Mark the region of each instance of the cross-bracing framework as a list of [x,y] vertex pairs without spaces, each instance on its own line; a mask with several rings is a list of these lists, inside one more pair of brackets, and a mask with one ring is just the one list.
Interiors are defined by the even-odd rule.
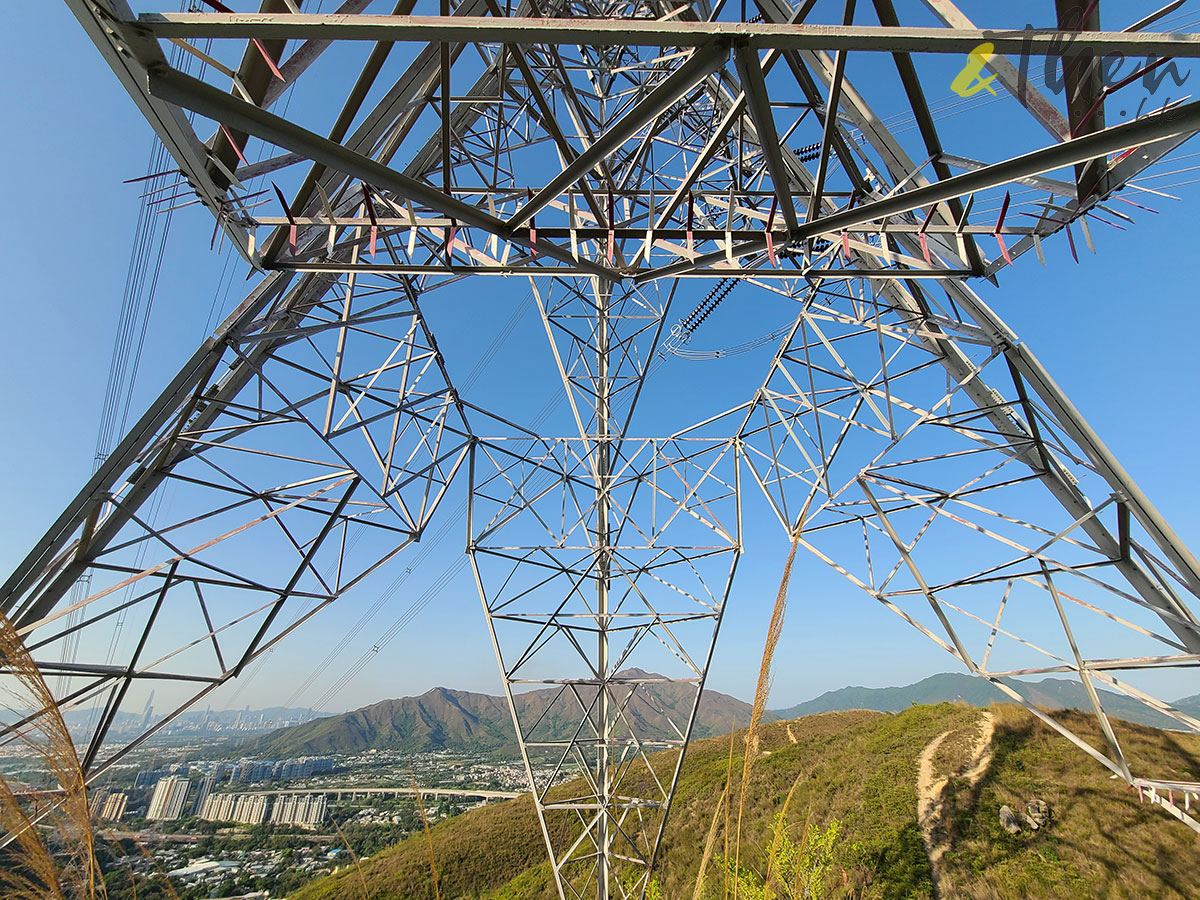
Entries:
[[[1121,192],[1200,128],[1200,102],[1168,99],[1115,125],[1096,53],[1147,57],[1147,72],[1200,54],[1200,36],[1152,30],[1178,3],[1114,32],[1101,30],[1102,3],[1057,2],[1057,30],[981,29],[950,1],[759,0],[741,14],[719,3],[464,0],[429,11],[408,0],[378,11],[357,0],[322,15],[276,0],[247,15],[210,0],[199,11],[134,14],[122,0],[66,0],[176,162],[176,195],[199,200],[260,277],[252,292],[186,363],[0,590],[0,604],[55,687],[60,709],[92,709],[81,757],[91,778],[377,571],[403,562],[456,485],[466,483],[467,551],[496,651],[560,896],[639,897],[648,882],[742,546],[742,486],[761,493],[789,538],[1033,712],[1170,814],[1200,832],[1190,808],[1200,784],[1171,782],[1127,756],[1098,690],[1130,696],[1195,731],[1200,722],[1135,686],[1146,670],[1193,668],[1200,655],[1200,566],[1014,332],[969,286],[1054,241],[1091,244],[1095,223],[1131,218]],[[505,275],[530,281],[575,429],[557,437],[483,408],[455,389],[421,303]],[[774,357],[745,402],[673,435],[640,438],[630,426],[657,359],[674,352],[737,284],[790,304]],[[960,62],[982,42],[1015,136],[989,160],[945,149],[927,98],[929,60]],[[1020,675],[1072,676],[1098,717],[1100,745],[1073,734],[1025,699]],[[111,739],[131,685],[166,681],[186,689],[187,699],[133,738]],[[1018,72],[1017,54],[1063,60],[1065,111]],[[660,680],[687,688],[690,701],[664,709],[651,689]],[[167,64],[168,45],[205,62],[202,78]],[[515,693],[553,686],[545,706],[518,714]],[[714,289],[686,319],[677,310],[695,280]],[[292,120],[276,108],[286,90],[312,98]],[[903,134],[886,126],[873,101],[917,126]],[[1019,214],[1011,192],[1029,189],[1040,199]],[[579,779],[535,779],[533,762]],[[10,742],[44,710],[3,729]],[[251,189],[263,175],[291,189]]]

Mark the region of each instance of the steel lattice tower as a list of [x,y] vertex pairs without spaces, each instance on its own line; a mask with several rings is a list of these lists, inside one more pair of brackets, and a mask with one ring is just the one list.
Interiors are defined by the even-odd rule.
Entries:
[[[304,14],[289,0],[263,0],[261,11],[133,14],[123,0],[66,1],[172,156],[181,179],[260,276],[244,302],[191,357],[0,589],[0,601],[66,709],[98,704],[82,757],[92,777],[382,567],[398,565],[438,514],[453,483],[467,482],[467,546],[561,896],[640,896],[654,861],[742,546],[742,486],[763,494],[788,537],[1043,719],[1172,815],[1200,831],[1187,807],[1200,784],[1172,782],[1128,759],[1096,688],[1122,693],[1198,731],[1200,722],[1126,682],[1126,672],[1194,666],[1200,657],[1200,566],[1020,339],[970,287],[1052,240],[1075,241],[1131,181],[1200,130],[1200,102],[1174,103],[1118,125],[1105,121],[1105,90],[1091,53],[1171,58],[1200,56],[1197,35],[1154,33],[1155,15],[1120,32],[1101,30],[1101,4],[1057,3],[1060,31],[978,29],[950,0],[839,2],[760,0],[742,15],[718,3],[463,0],[426,13],[410,0],[368,15],[369,0],[344,0],[334,14]],[[553,436],[480,407],[455,388],[422,308],[423,296],[507,276],[530,280],[576,429]],[[682,340],[736,281],[790,300],[792,319],[767,370],[744,403],[670,436],[638,437],[629,425],[657,354]],[[961,61],[985,41],[1006,117],[1049,133],[1018,152],[979,160],[944,149],[917,65],[930,58]],[[1070,733],[1025,698],[1014,676],[1051,673],[1077,678],[1105,735],[1100,747]],[[190,698],[131,742],[104,743],[132,683],[165,680],[188,688]],[[1025,82],[1011,57],[1063,57],[1066,111]],[[320,134],[274,108],[290,86],[335,115]],[[694,282],[726,281],[672,336],[671,316]],[[868,55],[891,66],[886,83],[851,83],[847,60]],[[1035,217],[1006,216],[1012,185],[1036,188],[1046,199]],[[647,671],[689,688],[690,703],[660,709]],[[916,132],[894,133],[871,105],[875,94],[913,119]],[[167,41],[208,63],[203,80],[168,64]],[[543,760],[583,778],[579,794],[535,774]],[[518,708],[513,694],[533,685],[556,689],[543,709]],[[290,197],[249,191],[248,181],[294,177]],[[320,69],[320,59],[350,43],[359,68]],[[150,515],[157,496],[174,491],[169,517]],[[60,652],[84,633],[77,659]]]

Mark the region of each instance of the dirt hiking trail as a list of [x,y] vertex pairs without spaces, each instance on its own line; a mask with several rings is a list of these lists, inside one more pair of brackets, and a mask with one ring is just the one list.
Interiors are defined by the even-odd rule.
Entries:
[[952,776],[965,781],[968,786],[973,788],[987,770],[992,758],[991,742],[994,731],[994,715],[983,710],[978,725],[978,731],[966,767],[956,772],[949,772],[940,776],[934,772],[934,758],[940,746],[953,732],[944,732],[933,739],[922,751],[918,758],[917,803],[917,816],[931,866],[935,898],[941,895],[939,884],[940,860],[950,845],[937,827],[940,822],[943,805],[942,793]]

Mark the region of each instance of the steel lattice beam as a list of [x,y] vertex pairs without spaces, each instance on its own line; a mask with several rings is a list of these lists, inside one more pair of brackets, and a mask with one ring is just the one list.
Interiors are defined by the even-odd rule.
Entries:
[[[901,52],[966,54],[985,41],[993,44],[998,53],[1013,54],[1026,51],[1039,56],[1064,53],[1065,31],[1046,29],[1012,30],[870,26],[757,24],[737,22],[659,22],[637,18],[523,18],[463,17],[451,20],[428,16],[399,16],[212,13],[144,13],[131,23],[148,35],[161,38],[265,38],[468,42],[479,43],[701,47],[717,39],[747,44],[754,49]],[[1081,31],[1071,33],[1074,48],[1089,47],[1098,55],[1115,52],[1144,56],[1194,57],[1200,55],[1200,39],[1190,34],[1169,34]]]
[[[1022,342],[966,283],[999,272],[1076,222],[1082,230],[1133,180],[1200,130],[1200,102],[1173,104],[1107,128],[1094,71],[1072,65],[1083,53],[1200,57],[1198,35],[1151,33],[1146,19],[1121,32],[976,27],[948,0],[923,0],[946,28],[909,27],[890,0],[839,5],[837,23],[811,23],[815,3],[757,0],[764,22],[713,21],[707,5],[604,5],[572,0],[505,10],[487,0],[465,0],[453,14],[366,14],[369,3],[347,0],[336,14],[290,13],[273,0],[259,13],[133,13],[122,0],[67,3],[180,167],[180,190],[196,193],[264,280],[187,363],[1,588],[0,602],[43,672],[57,677],[60,709],[94,708],[82,758],[92,778],[189,706],[235,677],[319,611],[400,562],[453,494],[462,494],[469,555],[560,897],[640,897],[650,878],[742,547],[743,485],[753,485],[787,534],[853,585],[1021,703],[1130,785],[1200,795],[1200,785],[1156,777],[1128,758],[1098,689],[1117,691],[1195,731],[1200,723],[1132,684],[1139,672],[1200,664],[1200,565]],[[575,433],[564,437],[504,418],[460,395],[420,305],[428,291],[452,293],[473,275],[528,277]],[[750,401],[670,436],[634,436],[635,411],[656,367],[716,305],[707,299],[663,341],[673,310],[696,278],[741,282],[786,301],[790,323]],[[998,53],[1063,60],[1071,89],[1067,109],[1023,85],[1000,54],[987,63],[1014,100],[1014,120],[1040,130],[1007,159],[971,159],[940,126],[919,69],[921,54],[966,54],[988,41]],[[1019,677],[1052,672],[1078,679],[1105,739],[1093,748],[1028,702]],[[874,86],[853,81],[850,57],[892,53],[917,141],[873,110]],[[119,747],[104,743],[134,684],[178,684],[180,704]],[[375,41],[360,70],[310,89],[312,63],[338,41]],[[340,102],[325,134],[270,108],[288,88],[313,103]],[[1003,205],[1018,185],[1047,194],[1039,214],[988,221],[972,209]],[[292,186],[291,201],[258,200],[245,183],[268,172]],[[166,41],[209,63],[203,78],[167,64]],[[65,647],[115,628],[111,652],[73,656]],[[514,699],[530,684],[554,689],[547,707],[530,712]],[[1091,641],[1104,628],[1121,638],[1121,653],[1101,653]],[[688,697],[665,710],[655,692],[664,681]],[[1200,831],[1189,812],[1153,793],[1164,810]],[[207,119],[211,140],[199,140],[184,111]],[[938,554],[943,541],[971,544],[971,553]],[[11,741],[41,710],[0,732]],[[257,140],[265,159],[247,164],[243,152]],[[179,509],[161,511],[165,492],[180,493]],[[217,39],[211,54],[190,42]]]

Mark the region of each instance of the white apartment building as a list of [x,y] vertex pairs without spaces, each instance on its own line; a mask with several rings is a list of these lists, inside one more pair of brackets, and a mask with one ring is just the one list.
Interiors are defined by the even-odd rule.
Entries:
[[271,819],[272,824],[295,825],[307,828],[315,828],[324,822],[327,809],[327,798],[325,794],[317,793],[315,794],[292,794],[279,796],[273,808]]

